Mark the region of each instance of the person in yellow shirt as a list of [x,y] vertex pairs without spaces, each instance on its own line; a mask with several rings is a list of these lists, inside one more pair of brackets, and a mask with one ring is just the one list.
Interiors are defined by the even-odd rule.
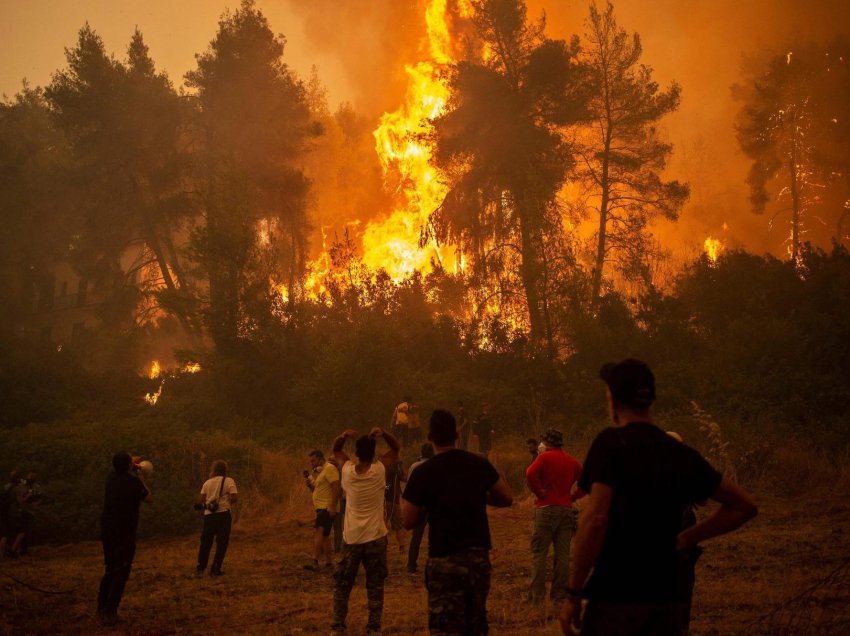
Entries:
[[337,514],[341,491],[339,471],[332,463],[326,461],[321,450],[313,450],[309,455],[312,471],[305,471],[305,479],[308,487],[312,492],[313,503],[316,514],[314,537],[314,558],[312,563],[303,567],[311,571],[320,571],[319,563],[324,553],[325,559],[325,567],[332,567],[332,552],[330,536],[334,518]]

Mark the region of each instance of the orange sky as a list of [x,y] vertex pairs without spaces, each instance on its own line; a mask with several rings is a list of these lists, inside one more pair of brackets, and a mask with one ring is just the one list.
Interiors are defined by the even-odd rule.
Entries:
[[[740,79],[742,60],[785,49],[795,39],[827,38],[850,29],[850,0],[623,0],[615,4],[620,25],[641,34],[644,44],[644,62],[653,67],[662,85],[675,78],[683,87],[682,109],[666,121],[665,132],[677,147],[670,173],[694,183],[693,201],[676,227],[658,228],[668,247],[684,255],[695,250],[707,233],[720,234],[723,222],[728,224],[727,240],[757,250],[783,251],[781,232],[767,233],[767,217],[751,215],[747,207],[744,179],[748,165],[736,146],[732,124],[738,106],[730,97],[729,86]],[[142,30],[156,62],[180,86],[183,74],[194,66],[194,54],[205,49],[215,32],[221,12],[238,1],[205,0],[0,0],[0,92],[12,95],[24,77],[37,86],[49,82],[50,74],[65,63],[63,48],[74,43],[77,30],[87,20],[103,38],[107,48],[121,58],[135,25]],[[361,110],[375,116],[397,107],[404,88],[403,63],[415,60],[422,23],[421,0],[257,0],[274,29],[288,38],[285,60],[303,75],[316,63],[333,103],[349,99]],[[552,38],[584,33],[585,0],[529,0],[530,14],[537,15],[545,8]]]

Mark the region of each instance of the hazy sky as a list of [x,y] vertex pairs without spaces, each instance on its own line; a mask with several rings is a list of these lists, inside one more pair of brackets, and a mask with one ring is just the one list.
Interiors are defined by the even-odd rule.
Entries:
[[[615,4],[620,25],[641,34],[644,44],[644,62],[653,66],[662,85],[674,79],[683,86],[682,109],[665,122],[665,133],[677,147],[670,171],[692,182],[699,171],[698,187],[693,194],[704,201],[699,214],[684,215],[675,232],[677,239],[692,245],[708,232],[715,233],[727,222],[730,242],[740,241],[755,249],[779,249],[782,238],[767,235],[765,218],[748,214],[744,181],[747,162],[737,149],[732,124],[739,105],[731,99],[730,86],[741,79],[742,60],[785,50],[791,42],[831,37],[850,30],[850,0],[622,0]],[[141,28],[157,66],[167,71],[178,86],[184,73],[194,66],[194,54],[204,50],[216,31],[218,18],[227,7],[237,7],[239,0],[0,0],[0,92],[14,95],[24,77],[37,86],[49,82],[51,73],[64,65],[64,47],[73,45],[79,27],[87,20],[102,37],[108,50],[121,58],[135,26]],[[417,46],[424,22],[421,0],[257,0],[275,31],[288,37],[285,59],[298,73],[306,74],[314,63],[328,87],[331,101],[351,100],[359,109],[374,115],[397,108],[404,91],[403,63],[417,60]],[[546,10],[550,37],[583,36],[587,0],[529,0],[530,15]]]

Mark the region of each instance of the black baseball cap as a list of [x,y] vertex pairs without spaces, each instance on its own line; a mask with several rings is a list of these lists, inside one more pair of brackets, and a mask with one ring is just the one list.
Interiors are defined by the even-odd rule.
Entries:
[[600,377],[607,385],[615,401],[627,407],[643,409],[648,408],[656,399],[654,375],[646,363],[632,358],[627,358],[620,362],[610,362],[602,366],[600,370]]

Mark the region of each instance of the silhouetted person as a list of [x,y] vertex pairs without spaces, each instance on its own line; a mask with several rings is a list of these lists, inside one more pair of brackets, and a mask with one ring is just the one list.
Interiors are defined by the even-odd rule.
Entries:
[[490,417],[490,408],[487,402],[481,402],[480,411],[473,424],[473,433],[477,436],[479,445],[478,452],[486,458],[487,458],[492,447],[494,432],[493,424]]
[[489,551],[492,547],[486,510],[486,504],[508,508],[512,503],[512,495],[504,479],[486,459],[455,448],[457,433],[455,417],[447,411],[435,409],[430,420],[429,439],[435,447],[435,455],[421,466],[411,475],[403,496],[402,514],[405,527],[412,530],[427,518],[429,526],[429,556],[426,566],[426,586],[428,591],[429,627],[432,633],[470,634],[486,634],[488,630],[486,603],[490,588],[491,574]]
[[[418,568],[418,559],[422,540],[427,522],[427,514],[426,518],[418,525],[412,531],[408,554],[407,573],[416,573]],[[434,450],[431,443],[424,443],[421,448],[421,452],[418,460],[411,465],[409,472],[411,474],[429,459],[434,456]]]
[[131,570],[136,548],[136,535],[139,518],[140,503],[152,501],[152,494],[144,479],[143,473],[134,462],[129,452],[123,451],[115,454],[112,459],[113,468],[106,480],[103,512],[101,516],[101,534],[105,565],[105,573],[101,580],[98,598],[98,616],[104,624],[114,624],[118,619],[118,608]]
[[532,464],[537,458],[541,451],[541,443],[535,438],[528,438],[526,441],[526,447],[531,459]]
[[210,576],[221,576],[224,559],[228,548],[232,525],[232,506],[236,503],[238,495],[236,483],[232,478],[227,476],[227,463],[223,460],[216,460],[211,465],[209,478],[204,482],[197,501],[203,508],[203,526],[200,543],[196,573],[201,575],[206,569],[213,541],[215,541],[216,549],[210,569]]
[[463,402],[459,400],[457,403],[457,412],[456,419],[458,434],[458,447],[462,450],[467,450],[468,446],[471,426],[470,418],[467,410]]
[[[655,399],[655,378],[645,363],[631,359],[605,365],[599,373],[607,385],[608,406],[614,426],[598,434],[587,455],[579,485],[590,496],[579,520],[570,575],[570,588],[560,616],[564,633],[581,624],[582,636],[650,634],[654,636],[681,636],[683,607],[678,578],[678,550],[690,548],[707,539],[734,530],[757,514],[756,506],[745,492],[712,468],[698,452],[674,440],[651,422],[650,407]],[[712,497],[722,505],[710,518],[682,531],[682,512],[689,503]],[[582,620],[581,598],[589,599]]]

